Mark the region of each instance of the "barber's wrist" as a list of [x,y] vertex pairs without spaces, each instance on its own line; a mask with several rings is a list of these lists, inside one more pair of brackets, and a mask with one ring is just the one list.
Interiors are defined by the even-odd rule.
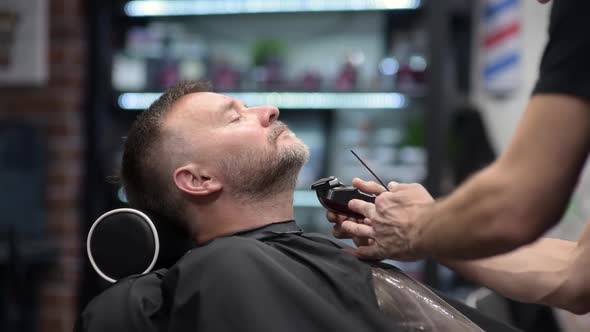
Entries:
[[433,213],[435,206],[435,202],[423,204],[417,215],[416,221],[413,225],[409,230],[409,245],[411,249],[415,256],[422,258],[426,258],[432,255],[428,248],[428,242],[429,241],[425,240],[426,228],[432,225],[433,217]]

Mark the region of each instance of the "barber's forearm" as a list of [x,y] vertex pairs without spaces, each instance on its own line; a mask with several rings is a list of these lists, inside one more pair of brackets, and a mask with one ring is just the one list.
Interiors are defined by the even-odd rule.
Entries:
[[540,303],[568,310],[578,314],[583,314],[590,311],[590,277],[587,272],[590,267],[590,220],[586,225],[578,242],[574,242],[549,238],[543,238],[531,244],[509,253],[485,259],[468,261],[460,260],[441,260],[440,262],[465,277],[475,282],[492,289],[507,297],[521,302]]
[[513,194],[509,192],[509,188],[515,186],[507,178],[497,172],[495,166],[491,166],[475,176],[450,196],[438,201],[426,212],[420,218],[417,224],[415,239],[415,245],[428,255],[439,259],[444,258],[450,259],[457,258],[482,258],[506,252],[534,240],[540,233],[522,227],[525,210],[518,203]]
[[533,241],[558,222],[564,211],[590,150],[590,103],[579,99],[561,95],[538,95],[533,97],[506,152],[496,161],[456,190],[453,194],[437,203],[419,218],[415,232],[415,245],[425,253],[438,258],[481,258],[502,253]]
[[576,246],[574,242],[546,238],[509,253],[485,259],[470,261],[441,261],[447,266],[463,276],[475,282],[492,289],[507,297],[521,302],[540,303],[571,310],[575,310],[569,285],[570,275],[576,255]]

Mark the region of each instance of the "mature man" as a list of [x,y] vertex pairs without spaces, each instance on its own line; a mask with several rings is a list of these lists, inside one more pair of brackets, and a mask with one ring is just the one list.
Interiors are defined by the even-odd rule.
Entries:
[[[391,184],[390,191],[379,196],[374,205],[359,201],[350,201],[349,208],[369,218],[365,222],[343,221],[344,217],[329,216],[337,225],[335,231],[339,236],[364,237],[364,241],[355,253],[366,259],[396,258],[410,260],[431,257],[445,262],[458,271],[510,297],[521,301],[543,303],[580,313],[590,312],[590,280],[587,273],[590,260],[588,245],[590,230],[585,230],[578,243],[551,239],[536,240],[557,223],[564,212],[590,151],[590,37],[579,32],[590,30],[590,22],[587,18],[590,8],[590,2],[583,0],[559,0],[554,3],[549,31],[550,39],[542,60],[539,80],[514,138],[504,154],[500,158],[467,181],[450,195],[433,203],[424,195],[415,195],[417,189]],[[385,191],[379,186],[355,180],[354,184],[369,192],[378,193]],[[460,261],[460,259],[488,258],[476,261]]]
[[[93,300],[83,314],[79,326],[82,331],[318,331],[481,331],[479,327],[450,305],[393,267],[380,264],[368,265],[342,250],[338,244],[324,237],[302,233],[293,221],[293,196],[297,174],[308,157],[308,149],[278,118],[278,108],[270,106],[250,107],[228,96],[207,92],[204,85],[196,83],[181,83],[170,89],[136,120],[128,135],[123,158],[122,178],[131,207],[155,212],[175,222],[189,232],[197,245],[169,269],[123,279]],[[469,309],[458,307],[487,331],[508,331],[512,329],[478,315]]]

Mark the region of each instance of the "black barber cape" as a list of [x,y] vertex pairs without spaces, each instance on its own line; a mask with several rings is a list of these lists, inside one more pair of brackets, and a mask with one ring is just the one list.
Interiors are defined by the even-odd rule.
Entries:
[[[301,232],[293,222],[284,222],[214,240],[187,253],[169,270],[160,270],[140,276],[132,276],[119,281],[91,301],[83,313],[77,325],[77,331],[94,332],[176,331],[180,332],[213,331],[217,332],[252,331],[402,331],[397,322],[384,314],[379,308],[373,287],[371,267],[322,238],[309,236]],[[469,317],[488,331],[514,331],[485,318],[480,322]],[[481,322],[493,324],[484,328]]]

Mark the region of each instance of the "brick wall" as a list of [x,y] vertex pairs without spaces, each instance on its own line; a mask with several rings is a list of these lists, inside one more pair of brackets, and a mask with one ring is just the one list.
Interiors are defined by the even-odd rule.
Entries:
[[47,210],[47,230],[58,251],[57,262],[42,281],[40,294],[39,330],[43,332],[72,331],[77,308],[77,294],[80,271],[80,192],[84,146],[82,133],[83,103],[86,75],[86,53],[84,0],[47,0],[49,9],[49,50],[47,57],[49,72],[49,81],[41,87],[0,88],[0,119],[8,118],[32,123],[40,127],[46,134],[48,147]]

